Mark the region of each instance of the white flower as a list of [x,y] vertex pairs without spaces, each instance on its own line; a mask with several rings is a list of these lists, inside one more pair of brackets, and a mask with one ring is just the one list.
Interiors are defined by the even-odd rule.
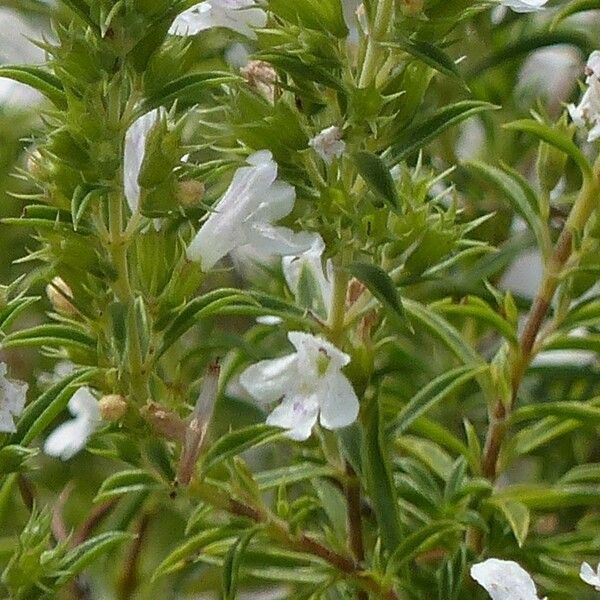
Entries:
[[323,268],[322,255],[325,249],[325,244],[320,235],[316,235],[313,243],[310,248],[300,255],[283,257],[282,262],[283,272],[289,289],[294,293],[297,303],[304,308],[310,308],[316,314],[326,319],[329,315],[332,299],[333,264],[328,260],[325,269]]
[[548,0],[501,0],[502,5],[511,9],[515,12],[519,13],[523,13],[534,12],[542,9]]
[[331,430],[346,427],[356,420],[359,409],[358,399],[351,384],[342,372],[342,368],[350,362],[350,357],[325,340],[307,333],[294,331],[288,333],[288,339],[296,349],[294,353],[277,359],[261,361],[245,370],[240,377],[240,383],[254,398],[262,402],[269,403],[281,400],[280,404],[271,413],[267,419],[267,424],[279,426],[288,430],[287,436],[294,440],[301,441],[309,438],[313,427],[318,419],[323,427]]
[[471,577],[477,581],[488,593],[492,600],[539,600],[535,584],[530,575],[516,562],[490,558],[483,562],[471,566]]
[[593,586],[596,591],[600,591],[600,564],[598,564],[597,571],[594,571],[592,567],[585,561],[581,566],[580,573],[580,578],[586,583],[591,586]]
[[207,271],[219,260],[234,250],[250,246],[260,254],[285,256],[298,254],[309,248],[314,239],[314,235],[306,232],[296,233],[285,227],[276,227],[271,224],[286,216],[292,211],[295,200],[295,189],[290,185],[277,179],[277,165],[269,151],[260,151],[250,156],[247,160],[249,166],[239,168],[234,175],[232,182],[194,238],[187,250],[187,255],[190,260],[200,262],[203,270]]
[[309,146],[313,148],[317,153],[327,164],[331,164],[334,158],[340,158],[345,151],[346,145],[342,138],[342,133],[339,127],[335,126],[331,126],[323,130],[309,141]]
[[59,426],[49,435],[44,444],[44,451],[47,455],[59,458],[64,461],[68,460],[84,448],[88,440],[101,423],[100,408],[98,402],[87,387],[80,387],[73,395],[68,404],[68,409],[74,418],[65,422]]
[[257,39],[253,28],[261,28],[267,25],[267,13],[256,5],[255,0],[208,0],[193,6],[176,17],[169,30],[170,34],[184,36],[194,35],[199,32],[216,27],[226,28],[237,32],[251,39]]
[[581,128],[589,128],[588,141],[593,142],[600,137],[600,51],[594,51],[589,58],[586,67],[586,82],[589,86],[578,105],[570,104],[568,108],[569,113],[574,123]]
[[14,419],[22,413],[25,403],[28,384],[21,382],[7,379],[7,365],[4,363],[0,363],[0,432],[12,433],[16,431]]
[[150,111],[137,119],[129,128],[126,133],[125,139],[123,172],[125,197],[132,213],[137,212],[139,205],[141,190],[138,180],[144,159],[147,139],[152,129],[160,119],[164,113],[164,108],[161,107]]
[[595,81],[600,81],[600,51],[597,50],[592,52],[587,61],[585,69],[586,78],[586,82],[589,86]]

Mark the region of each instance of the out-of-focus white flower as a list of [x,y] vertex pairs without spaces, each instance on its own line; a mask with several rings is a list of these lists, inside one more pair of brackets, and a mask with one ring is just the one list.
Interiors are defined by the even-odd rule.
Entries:
[[317,153],[327,164],[331,164],[334,158],[340,158],[345,151],[346,145],[342,138],[342,132],[338,126],[331,126],[323,130],[309,141],[309,146],[313,148]]
[[515,12],[519,13],[523,13],[534,12],[543,9],[548,0],[501,0],[502,5],[511,9]]
[[288,339],[296,349],[294,353],[277,359],[261,361],[245,370],[240,377],[240,383],[254,398],[261,402],[270,403],[281,400],[280,404],[271,413],[266,420],[268,424],[281,427],[288,430],[287,434],[292,440],[303,441],[309,438],[313,427],[318,419],[323,427],[331,430],[346,427],[356,420],[359,409],[358,399],[350,382],[342,372],[342,368],[350,362],[350,357],[325,340],[307,333],[297,331],[288,333]]
[[324,270],[322,257],[325,247],[324,241],[318,234],[309,249],[300,255],[283,257],[282,262],[282,268],[289,289],[294,293],[297,303],[304,308],[309,308],[316,314],[326,319],[329,315],[332,299],[333,264],[328,260]]
[[138,180],[144,159],[147,139],[151,131],[164,114],[164,108],[161,107],[150,111],[137,119],[129,128],[126,133],[125,139],[123,172],[125,197],[132,213],[137,212],[139,205],[141,190]]
[[596,591],[600,591],[600,565],[599,563],[596,572],[586,561],[581,565],[580,572],[580,577],[584,582],[593,587]]
[[570,104],[568,108],[569,113],[574,123],[581,128],[589,128],[588,141],[592,142],[600,138],[600,51],[594,51],[589,58],[586,67],[586,82],[589,86],[578,105]]
[[292,211],[295,200],[295,189],[290,185],[277,179],[277,166],[270,151],[260,151],[247,158],[248,165],[237,170],[229,187],[195,237],[188,248],[187,255],[190,260],[200,262],[202,270],[207,271],[219,260],[234,250],[250,246],[263,255],[297,255],[309,248],[314,239],[314,234],[306,232],[295,233],[286,227],[277,227],[273,225]]
[[562,102],[567,100],[580,72],[581,59],[578,50],[569,44],[559,44],[539,49],[529,54],[521,67],[515,89],[515,98],[522,99],[528,104],[537,97],[542,97],[551,104],[554,109],[560,108],[562,111]]
[[[0,7],[0,22],[3,26],[0,30],[0,63],[36,64],[45,61],[44,51],[29,40],[40,38],[40,32],[15,11],[5,7]],[[39,92],[24,84],[8,79],[0,77],[0,105],[8,105],[14,108],[28,108],[42,100],[43,96]]]
[[25,383],[8,379],[7,376],[8,369],[6,363],[0,363],[0,432],[12,433],[16,431],[14,418],[19,416],[22,412],[25,404],[28,385]]
[[68,404],[68,409],[74,418],[65,422],[59,426],[49,435],[44,444],[44,451],[47,455],[58,458],[64,461],[68,460],[84,448],[88,440],[101,423],[101,414],[98,402],[87,387],[80,387],[73,395]]
[[255,28],[263,28],[267,23],[267,13],[256,5],[255,0],[208,0],[193,6],[176,17],[171,26],[169,32],[174,35],[186,36],[193,35],[205,30],[218,27],[226,28],[237,32],[251,39],[256,39]]
[[471,567],[471,577],[477,581],[488,593],[492,600],[539,600],[535,584],[530,575],[516,562],[490,558]]
[[38,384],[44,387],[49,387],[61,381],[73,373],[75,369],[75,365],[70,361],[66,360],[62,360],[56,363],[52,372],[43,372],[39,374],[37,378]]

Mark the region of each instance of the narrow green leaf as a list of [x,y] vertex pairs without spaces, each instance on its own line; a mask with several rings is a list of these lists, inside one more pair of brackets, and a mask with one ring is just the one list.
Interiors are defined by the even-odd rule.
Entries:
[[410,399],[408,403],[404,406],[395,420],[387,426],[387,430],[390,435],[397,436],[407,431],[414,421],[443,400],[451,395],[463,385],[484,371],[488,366],[473,367],[469,366],[461,366],[437,377]]
[[384,158],[388,165],[394,166],[429,143],[446,130],[475,115],[492,110],[496,110],[500,107],[486,102],[471,100],[466,100],[442,108],[425,119],[408,127],[396,139],[392,147],[385,153]]
[[0,345],[4,348],[9,348],[47,345],[52,346],[67,347],[91,351],[95,352],[96,346],[96,341],[92,338],[74,327],[64,325],[48,324],[46,325],[41,325],[12,333],[6,336]]
[[241,564],[245,552],[251,540],[260,530],[260,525],[250,529],[240,536],[227,553],[223,567],[223,600],[235,600],[237,591],[237,586]]
[[257,447],[281,438],[285,432],[283,429],[261,423],[233,431],[223,436],[213,444],[201,458],[201,468],[203,473],[207,472],[216,465],[226,459],[239,454],[251,448]]
[[530,512],[527,506],[518,501],[506,500],[508,501],[496,501],[493,497],[491,501],[493,506],[499,510],[510,526],[520,547],[522,547],[528,535],[530,523]]
[[95,31],[100,34],[100,30],[98,26],[92,19],[90,15],[90,11],[89,7],[84,0],[60,0],[60,1]]
[[0,311],[0,332],[5,333],[7,328],[17,319],[19,315],[31,305],[39,300],[39,297],[20,297],[8,302]]
[[18,445],[8,445],[0,449],[0,475],[5,475],[9,473],[19,472],[25,468],[24,466],[27,460],[35,456],[38,452],[37,450]]
[[383,545],[389,553],[394,552],[401,539],[401,533],[399,511],[399,506],[392,477],[389,454],[389,444],[384,433],[384,426],[377,398],[373,398],[367,406],[364,431],[365,431],[363,447],[363,471],[366,481],[366,488],[372,504],[381,534]]
[[154,581],[163,576],[177,571],[182,569],[189,564],[193,564],[196,556],[207,546],[219,541],[230,539],[239,534],[239,528],[229,525],[203,531],[189,538],[171,552],[159,565],[155,570],[151,580]]
[[417,58],[441,73],[452,77],[461,78],[461,75],[454,60],[438,47],[428,42],[421,40],[411,40],[407,39],[384,44],[385,45],[398,48]]
[[348,268],[349,272],[368,288],[375,298],[386,308],[390,310],[391,316],[397,319],[403,320],[404,316],[403,306],[398,292],[393,282],[387,273],[377,265],[366,263],[354,262]]
[[532,205],[531,199],[528,190],[524,189],[517,180],[505,171],[493,166],[477,161],[470,161],[465,163],[466,167],[475,172],[500,189],[505,195],[514,211],[518,213],[527,223],[535,235],[538,246],[543,250],[548,244],[548,235],[544,224],[540,216],[537,212],[537,207]]
[[59,579],[59,585],[63,585],[70,579],[80,573],[87,567],[92,564],[101,556],[114,551],[119,545],[128,540],[132,540],[134,536],[130,533],[118,531],[108,531],[100,534],[87,540],[72,550],[65,558],[66,568],[69,573]]
[[545,124],[532,119],[523,119],[503,125],[508,130],[524,132],[532,135],[567,154],[579,167],[586,178],[590,180],[593,176],[593,171],[589,162],[583,153],[571,139],[563,133]]
[[119,472],[105,479],[97,493],[94,502],[96,503],[134,492],[150,491],[160,487],[160,483],[151,475],[146,471],[142,469],[132,469]]
[[375,154],[365,151],[353,153],[352,157],[353,161],[361,177],[372,191],[378,196],[388,203],[392,210],[397,211],[400,206],[400,200],[392,177],[389,169],[381,158]]
[[560,9],[552,21],[550,28],[553,30],[565,20],[572,15],[582,12],[593,10],[600,10],[600,0],[573,0]]
[[595,47],[589,37],[577,31],[571,30],[564,31],[542,32],[519,36],[513,43],[509,42],[501,45],[500,49],[495,52],[484,54],[485,58],[471,68],[466,77],[468,81],[480,77],[490,69],[497,67],[508,61],[513,61],[522,57],[537,49],[558,44],[566,44],[578,47],[586,57]]
[[446,520],[431,523],[408,536],[402,541],[390,558],[386,567],[386,572],[391,575],[395,574],[405,565],[411,561],[417,555],[440,545],[444,538],[464,530],[464,526],[453,521]]
[[277,488],[281,486],[285,486],[307,480],[314,480],[325,477],[334,477],[336,473],[332,467],[309,462],[301,463],[269,470],[260,472],[255,475],[255,479],[261,491]]
[[168,84],[152,95],[146,100],[141,110],[142,114],[152,109],[162,106],[168,106],[177,101],[180,108],[198,103],[206,91],[225,84],[234,82],[237,78],[229,73],[216,71],[209,71],[187,75],[177,79]]
[[67,100],[60,80],[48,72],[39,67],[28,65],[0,65],[0,78],[7,78],[27,85],[38,91],[47,98],[58,108],[62,110],[67,109]]
[[66,407],[74,391],[79,385],[91,378],[96,371],[95,369],[82,369],[73,373],[51,387],[36,400],[27,405],[17,423],[17,431],[9,437],[9,443],[26,446],[39,436]]

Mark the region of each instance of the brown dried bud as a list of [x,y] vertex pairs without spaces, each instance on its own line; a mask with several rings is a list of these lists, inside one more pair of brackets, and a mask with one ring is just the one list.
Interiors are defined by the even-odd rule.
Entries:
[[116,394],[111,394],[101,398],[99,402],[99,407],[102,418],[107,421],[112,422],[116,422],[122,419],[125,415],[128,409],[128,405],[124,397]]
[[52,306],[56,312],[72,316],[77,314],[78,312],[71,302],[73,298],[73,293],[71,289],[65,281],[61,277],[57,276],[52,279],[51,283],[46,286],[46,294]]
[[182,441],[185,439],[187,426],[186,422],[175,413],[156,403],[150,402],[141,409],[141,414],[152,427],[164,437],[172,441]]
[[277,94],[276,88],[277,78],[277,74],[274,68],[267,62],[259,60],[253,60],[240,70],[240,72],[249,85],[270,102],[274,104]]
[[190,208],[196,206],[203,199],[205,192],[205,186],[203,182],[196,180],[188,180],[186,181],[179,182],[177,190],[177,199],[179,204],[185,208]]

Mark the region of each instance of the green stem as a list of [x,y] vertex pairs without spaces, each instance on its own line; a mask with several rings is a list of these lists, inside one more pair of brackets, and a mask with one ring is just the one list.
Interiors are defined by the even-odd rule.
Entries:
[[507,432],[507,422],[517,397],[520,386],[526,371],[540,345],[536,342],[565,268],[572,255],[573,238],[575,233],[582,233],[600,197],[600,156],[594,165],[592,176],[585,178],[582,188],[558,240],[553,253],[546,267],[541,285],[520,338],[519,352],[515,353],[510,367],[511,379],[511,396],[507,405],[501,398],[497,401],[491,414],[482,463],[482,470],[485,476],[493,481],[497,475],[497,463]]
[[111,257],[117,274],[117,278],[114,284],[115,293],[120,301],[126,303],[132,296],[132,292],[129,281],[129,273],[127,257],[127,243],[123,234],[123,202],[120,194],[112,192],[109,196],[109,244]]
[[344,332],[344,324],[346,309],[346,302],[348,287],[350,276],[343,263],[337,266],[334,276],[332,299],[328,325],[329,327],[329,339],[335,345],[339,345],[343,338]]
[[358,88],[365,88],[374,83],[377,77],[379,64],[382,51],[380,44],[387,31],[392,18],[394,4],[393,0],[379,0],[375,9],[375,14],[371,29],[368,33],[368,40],[364,58],[358,83]]

